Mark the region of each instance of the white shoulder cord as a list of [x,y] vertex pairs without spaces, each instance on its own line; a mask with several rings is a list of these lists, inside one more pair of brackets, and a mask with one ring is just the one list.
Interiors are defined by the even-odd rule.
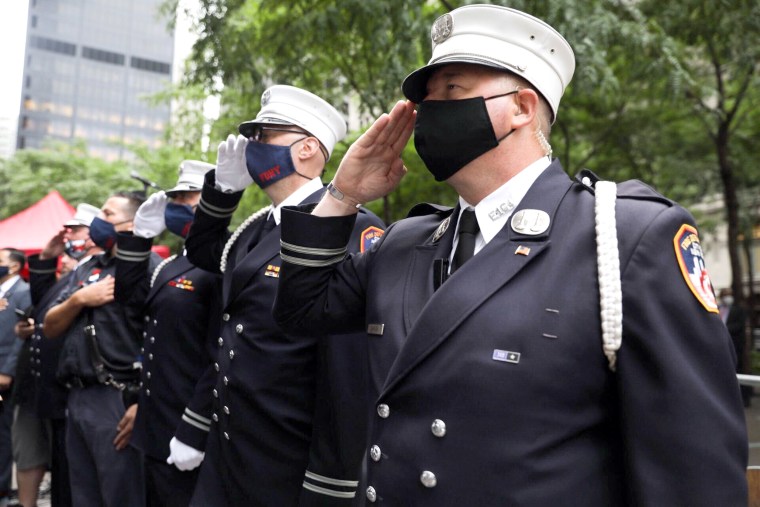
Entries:
[[225,273],[226,269],[228,255],[232,247],[238,238],[246,228],[262,217],[266,217],[272,208],[272,205],[268,205],[251,214],[243,223],[241,223],[228,240],[223,250],[220,265],[220,269],[221,273]]
[[174,260],[178,256],[175,254],[165,259],[160,263],[155,268],[150,281],[150,288],[153,287],[160,271],[169,263]]
[[616,183],[608,181],[598,181],[594,186],[596,195],[595,206],[595,215],[598,269],[598,281],[599,285],[603,350],[608,360],[610,370],[614,372],[616,368],[616,354],[622,343],[622,320],[623,314],[620,266],[615,214],[616,196]]

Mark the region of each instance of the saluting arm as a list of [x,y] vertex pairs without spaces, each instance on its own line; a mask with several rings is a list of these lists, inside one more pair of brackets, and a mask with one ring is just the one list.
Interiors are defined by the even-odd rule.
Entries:
[[231,234],[228,229],[232,217],[242,196],[242,191],[231,193],[225,193],[215,188],[215,170],[207,173],[201,195],[201,199],[198,206],[193,223],[185,243],[188,258],[192,264],[204,270],[215,273],[220,273],[220,263],[224,247]]

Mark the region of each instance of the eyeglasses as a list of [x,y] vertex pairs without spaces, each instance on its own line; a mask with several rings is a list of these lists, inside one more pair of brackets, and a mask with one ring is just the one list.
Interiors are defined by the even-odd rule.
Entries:
[[[256,125],[249,139],[255,142],[266,143],[269,136],[264,132],[276,132],[300,134],[304,135],[303,139],[313,136],[302,130],[296,130],[285,128],[268,127]],[[319,147],[326,162],[329,158],[329,155],[320,141]]]
[[269,127],[259,126],[255,126],[253,132],[249,139],[250,139],[256,142],[266,142],[267,136],[266,132],[275,132],[290,133],[306,135],[308,137],[307,133],[303,131],[284,128]]

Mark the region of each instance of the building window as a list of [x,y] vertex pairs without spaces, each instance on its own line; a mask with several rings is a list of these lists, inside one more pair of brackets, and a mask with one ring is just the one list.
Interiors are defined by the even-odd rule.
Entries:
[[37,26],[37,16],[33,15],[31,18],[31,26],[32,28],[36,28]]
[[117,65],[124,65],[125,57],[123,54],[101,50],[88,47],[82,47],[82,57],[85,58],[101,62]]
[[58,40],[35,36],[30,36],[30,46],[43,50],[73,56],[76,54],[76,45]]
[[146,71],[164,74],[170,74],[171,69],[171,65],[167,63],[150,60],[137,57],[131,57],[130,62],[131,67],[142,70],[146,70]]

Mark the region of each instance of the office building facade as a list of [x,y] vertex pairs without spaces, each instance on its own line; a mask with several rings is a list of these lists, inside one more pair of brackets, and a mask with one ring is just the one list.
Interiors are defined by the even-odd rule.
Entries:
[[110,160],[131,158],[129,151],[118,143],[142,142],[152,147],[159,146],[170,117],[169,104],[151,105],[145,98],[166,88],[171,81],[175,37],[167,28],[166,20],[158,17],[159,0],[30,0],[24,74],[16,145],[17,149],[41,148],[47,140],[73,141],[77,139],[84,139],[91,155]]

